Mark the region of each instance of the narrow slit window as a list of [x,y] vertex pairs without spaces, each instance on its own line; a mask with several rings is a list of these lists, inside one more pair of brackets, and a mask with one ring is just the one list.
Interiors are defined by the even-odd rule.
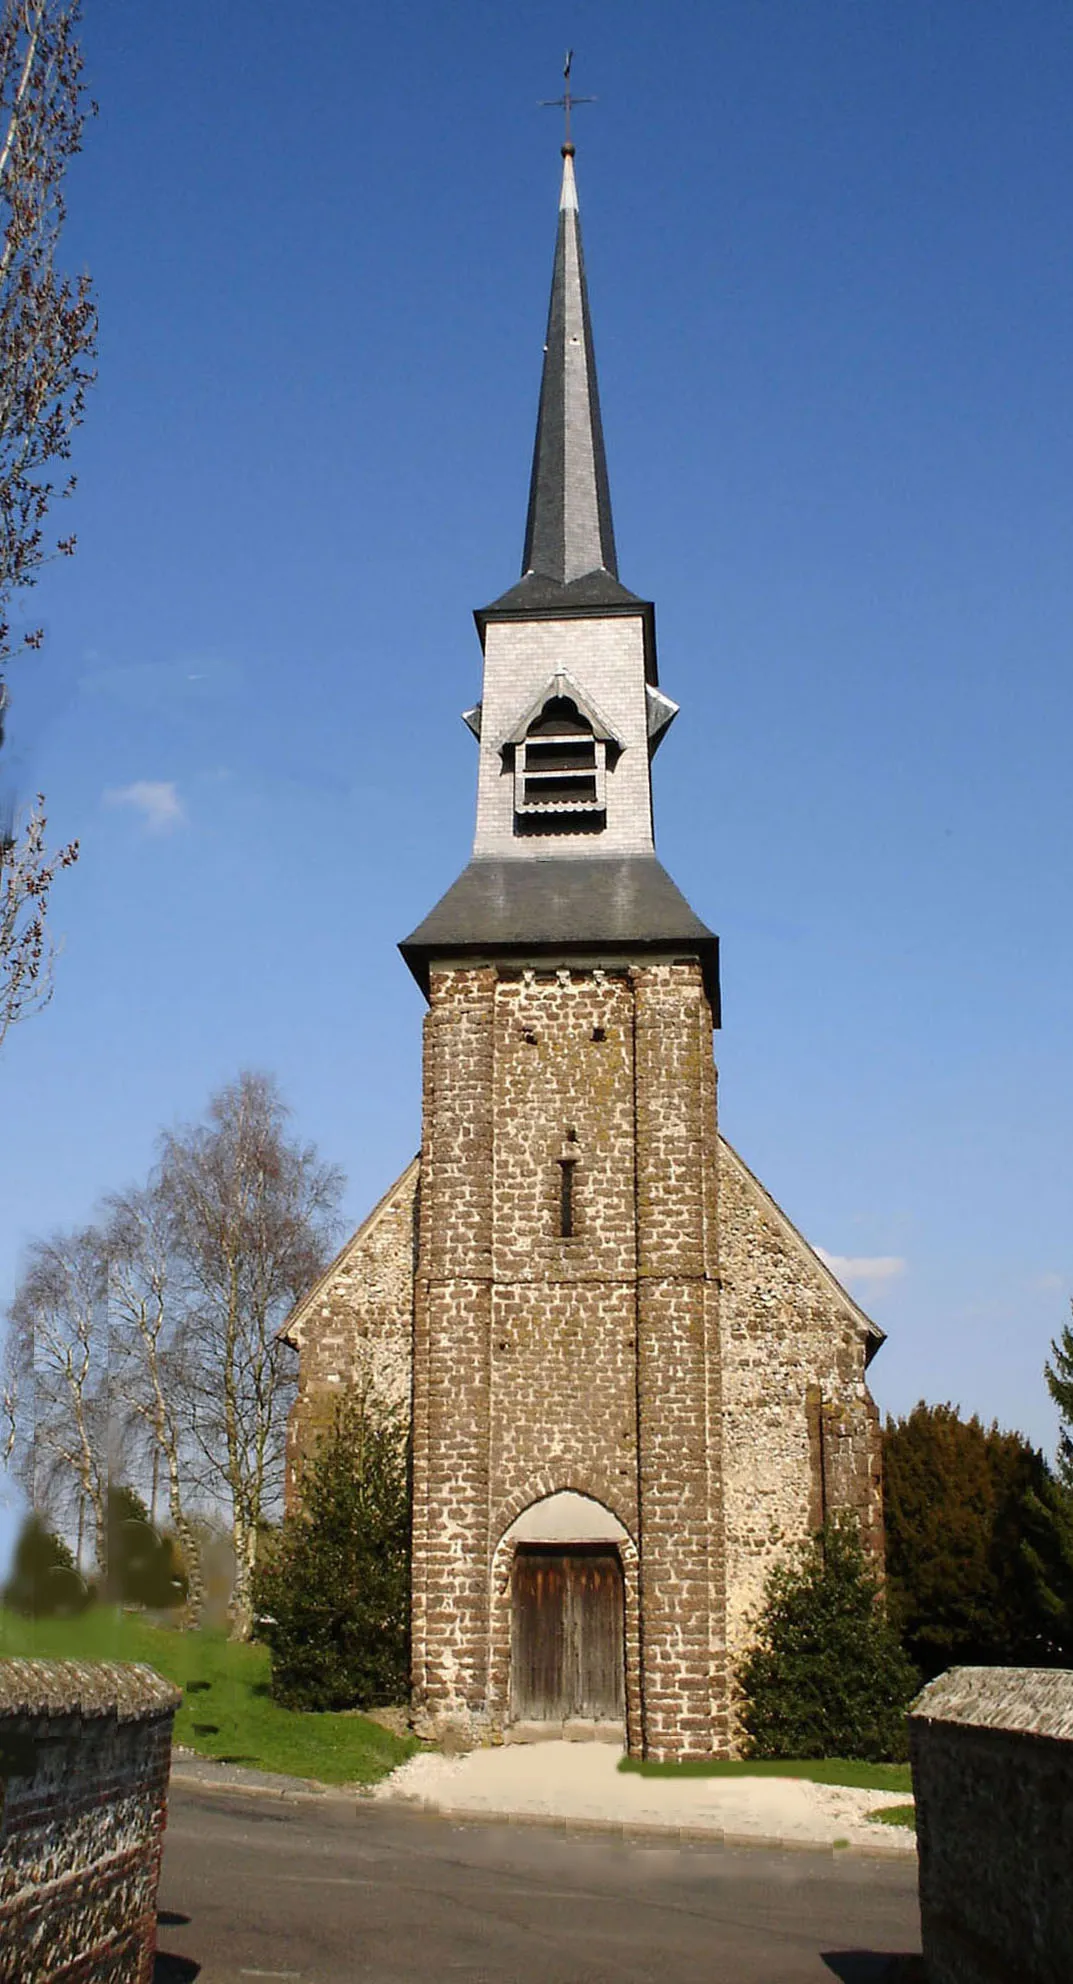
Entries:
[[559,1159],[560,1171],[560,1237],[564,1239],[572,1238],[574,1234],[574,1177],[576,1160],[572,1157]]

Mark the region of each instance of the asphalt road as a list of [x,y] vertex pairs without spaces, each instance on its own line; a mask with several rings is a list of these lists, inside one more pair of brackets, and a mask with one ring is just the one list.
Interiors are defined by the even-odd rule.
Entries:
[[173,1787],[163,1869],[157,1984],[229,1984],[258,1979],[264,1984],[415,1984],[456,1977],[468,1984],[835,1984],[881,1984],[890,1975],[890,1953],[920,1950],[914,1861],[889,1861],[838,1854],[637,1842],[502,1824],[466,1824],[369,1803],[291,1804]]

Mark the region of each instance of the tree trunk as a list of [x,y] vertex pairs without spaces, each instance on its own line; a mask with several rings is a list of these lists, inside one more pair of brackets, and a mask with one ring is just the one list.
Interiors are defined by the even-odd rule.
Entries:
[[236,1522],[234,1529],[235,1569],[233,1589],[229,1607],[229,1639],[233,1641],[248,1641],[252,1635],[253,1617],[253,1574],[256,1557],[257,1533],[256,1526],[241,1520]]

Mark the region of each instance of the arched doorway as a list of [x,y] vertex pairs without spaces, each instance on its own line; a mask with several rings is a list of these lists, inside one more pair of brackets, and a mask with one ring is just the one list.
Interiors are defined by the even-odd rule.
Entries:
[[624,1592],[622,1566],[617,1548],[606,1541],[567,1544],[522,1542],[516,1546],[512,1574],[511,1687],[510,1712],[514,1722],[562,1722],[577,1719],[601,1723],[622,1723],[625,1715],[624,1658]]

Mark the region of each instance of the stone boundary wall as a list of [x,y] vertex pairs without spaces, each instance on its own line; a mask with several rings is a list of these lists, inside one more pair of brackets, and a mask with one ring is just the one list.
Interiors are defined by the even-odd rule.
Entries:
[[910,1747],[916,1802],[923,1948],[928,1984],[1068,1984],[1073,1977],[1073,1671],[965,1667],[952,1669],[925,1688],[910,1711]]
[[152,1984],[156,1943],[156,1899],[166,1817],[172,1722],[182,1694],[146,1665],[0,1658],[0,1984],[147,1984]]

